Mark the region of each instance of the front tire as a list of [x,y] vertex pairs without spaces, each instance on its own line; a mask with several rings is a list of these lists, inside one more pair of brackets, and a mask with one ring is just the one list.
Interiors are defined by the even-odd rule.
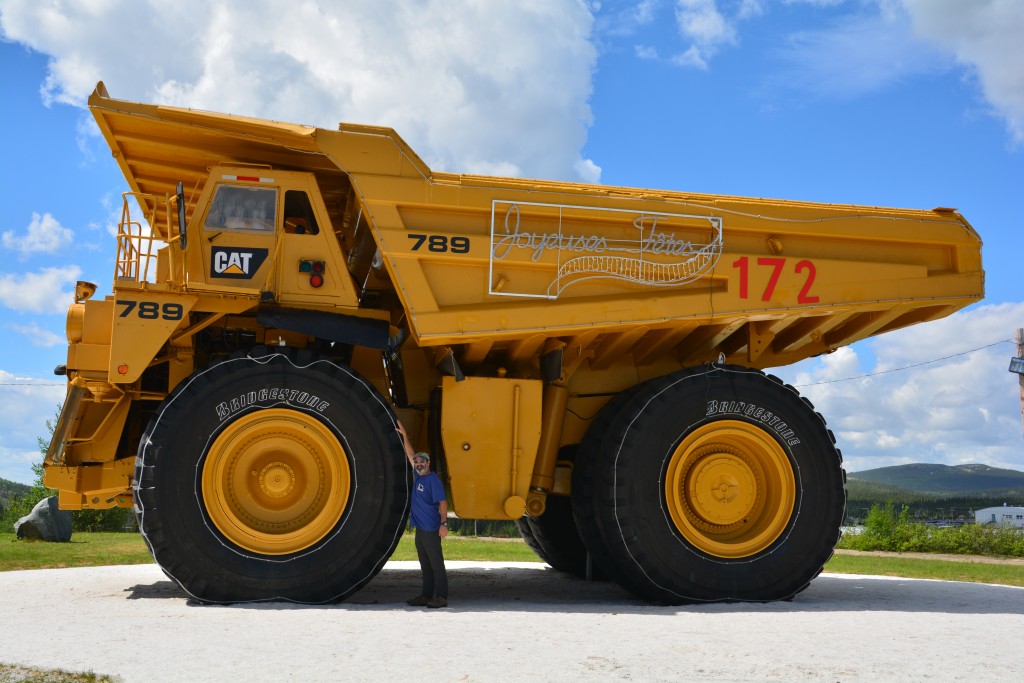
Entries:
[[193,374],[163,402],[144,433],[136,462],[135,497],[140,528],[158,564],[191,595],[202,602],[281,600],[321,604],[346,598],[368,582],[391,555],[403,531],[408,511],[409,485],[407,465],[391,411],[377,391],[346,366],[303,352],[262,351],[232,358]]
[[845,504],[845,476],[832,434],[812,406],[793,389],[760,372],[733,366],[713,366],[685,371],[653,383],[619,406],[596,453],[595,474],[597,526],[617,580],[646,599],[674,604],[713,601],[761,601],[787,599],[806,588],[831,555],[839,535]]

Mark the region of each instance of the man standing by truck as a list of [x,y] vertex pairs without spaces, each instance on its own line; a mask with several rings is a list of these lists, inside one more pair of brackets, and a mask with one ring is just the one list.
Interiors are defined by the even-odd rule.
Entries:
[[412,606],[426,606],[430,608],[447,607],[448,584],[441,543],[448,533],[447,504],[444,488],[438,476],[430,470],[430,457],[428,453],[414,451],[403,425],[398,421],[396,430],[401,435],[408,459],[414,470],[414,480],[411,504],[411,521],[415,529],[415,545],[422,572],[422,593],[406,602]]

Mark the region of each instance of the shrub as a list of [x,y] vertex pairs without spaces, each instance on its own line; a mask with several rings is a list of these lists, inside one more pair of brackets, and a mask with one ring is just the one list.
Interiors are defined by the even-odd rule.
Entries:
[[935,528],[923,523],[910,521],[909,507],[904,506],[899,513],[895,513],[895,506],[890,502],[883,506],[878,504],[873,505],[866,518],[864,531],[860,534],[843,536],[838,547],[868,551],[915,552],[934,553],[990,555],[1024,557],[1024,531],[1017,529],[970,524],[952,528]]

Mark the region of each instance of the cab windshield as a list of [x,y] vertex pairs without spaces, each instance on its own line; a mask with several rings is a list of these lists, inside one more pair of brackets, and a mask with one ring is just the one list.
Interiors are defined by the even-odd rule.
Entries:
[[225,230],[255,232],[270,232],[274,231],[277,203],[277,190],[273,188],[264,188],[244,186],[221,185],[217,189],[204,224],[205,230]]

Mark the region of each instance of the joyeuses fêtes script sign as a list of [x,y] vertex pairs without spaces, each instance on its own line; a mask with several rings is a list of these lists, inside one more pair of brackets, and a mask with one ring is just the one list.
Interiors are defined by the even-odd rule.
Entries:
[[490,294],[556,299],[569,286],[595,279],[616,280],[636,285],[664,287],[679,286],[701,278],[715,266],[722,249],[722,218],[685,214],[494,200],[491,205]]

